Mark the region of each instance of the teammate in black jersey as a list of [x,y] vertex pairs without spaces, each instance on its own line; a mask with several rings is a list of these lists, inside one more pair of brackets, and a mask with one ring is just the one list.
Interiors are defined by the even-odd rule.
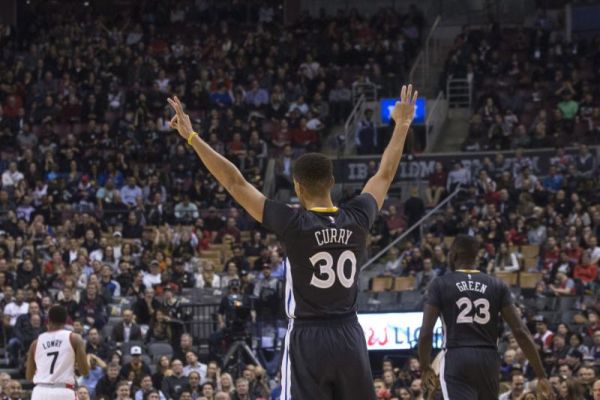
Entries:
[[465,235],[457,235],[449,253],[449,264],[451,272],[432,281],[428,289],[418,347],[420,361],[423,369],[423,380],[430,391],[434,385],[435,375],[431,367],[430,357],[432,348],[433,328],[439,316],[442,320],[444,339],[439,374],[440,384],[444,400],[488,400],[498,398],[499,382],[499,359],[497,345],[501,315],[508,324],[539,380],[538,386],[542,398],[549,398],[552,394],[540,357],[526,326],[522,323],[517,308],[513,305],[512,296],[506,284],[500,280],[471,268],[475,263],[479,246],[475,238]]
[[304,154],[293,165],[294,188],[303,208],[293,209],[285,204],[269,200],[245,179],[235,166],[214,150],[193,131],[190,121],[178,98],[168,99],[176,114],[170,123],[194,149],[207,168],[249,214],[275,233],[285,246],[287,254],[285,308],[290,320],[282,364],[282,400],[370,400],[375,398],[364,333],[356,317],[357,279],[359,265],[366,255],[366,242],[369,230],[396,174],[407,134],[413,118],[417,93],[411,85],[402,87],[401,101],[397,102],[392,112],[392,117],[396,123],[392,137],[382,157],[378,172],[366,183],[362,193],[343,207],[333,207],[330,191],[334,183],[331,160],[321,154]]

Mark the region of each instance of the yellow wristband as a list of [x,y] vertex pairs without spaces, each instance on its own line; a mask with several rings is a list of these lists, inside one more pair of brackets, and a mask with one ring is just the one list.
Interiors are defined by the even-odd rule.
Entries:
[[188,145],[192,145],[192,141],[194,137],[198,135],[198,133],[194,131],[193,131],[189,136],[187,140]]

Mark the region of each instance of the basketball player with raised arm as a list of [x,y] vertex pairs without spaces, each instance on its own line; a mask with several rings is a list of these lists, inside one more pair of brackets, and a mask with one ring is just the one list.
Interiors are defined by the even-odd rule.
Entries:
[[489,400],[498,398],[500,365],[497,344],[502,318],[507,322],[536,375],[541,399],[552,399],[552,392],[541,359],[527,328],[521,320],[519,312],[513,303],[512,296],[506,284],[501,280],[474,269],[479,247],[477,239],[467,235],[457,235],[451,247],[448,258],[450,272],[433,280],[428,289],[418,347],[420,363],[423,370],[423,382],[427,390],[431,393],[436,385],[435,373],[431,366],[431,355],[434,325],[441,316],[444,337],[439,370],[439,382],[444,400]]
[[295,191],[302,207],[294,208],[268,199],[245,179],[235,166],[212,148],[193,131],[189,117],[183,111],[183,106],[177,98],[168,99],[176,114],[170,123],[196,152],[207,168],[241,206],[256,220],[275,233],[287,250],[285,308],[290,321],[282,363],[282,400],[373,400],[375,396],[364,333],[357,320],[356,311],[358,268],[366,256],[366,243],[369,231],[378,211],[382,206],[388,190],[396,174],[409,128],[412,121],[417,94],[410,85],[401,89],[401,101],[396,103],[391,116],[396,123],[392,137],[381,159],[379,170],[366,184],[361,194],[340,208],[334,206],[330,194],[334,183],[332,162],[324,155],[312,153],[304,154],[295,161],[292,169]]
[[89,372],[89,366],[82,337],[64,328],[67,318],[67,312],[65,308],[57,305],[50,308],[48,315],[49,319],[47,331],[39,335],[38,339],[34,340],[29,349],[26,368],[26,378],[35,384],[31,400],[61,400],[76,399],[75,384],[75,375],[76,365],[80,375],[86,376]]

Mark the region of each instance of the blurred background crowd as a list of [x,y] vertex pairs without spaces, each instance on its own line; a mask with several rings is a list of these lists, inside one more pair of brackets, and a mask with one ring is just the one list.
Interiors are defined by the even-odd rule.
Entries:
[[[366,81],[379,85],[384,95],[395,95],[419,49],[426,17],[413,4],[400,11],[387,7],[366,18],[354,10],[317,18],[304,16],[292,25],[284,25],[280,2],[198,2],[146,0],[112,10],[72,3],[34,2],[23,10],[26,26],[0,25],[0,309],[3,313],[4,372],[0,374],[1,398],[15,400],[26,397],[28,388],[21,379],[25,352],[44,327],[48,307],[58,302],[69,309],[69,325],[84,336],[93,370],[80,380],[79,399],[173,399],[242,400],[279,399],[279,348],[285,332],[281,304],[285,249],[232,201],[225,189],[208,174],[192,151],[169,129],[166,96],[177,95],[187,107],[201,136],[238,166],[246,177],[262,191],[269,159],[274,161],[276,189],[290,190],[292,160],[303,152],[320,150],[352,110],[352,85]],[[598,288],[600,222],[599,173],[594,145],[598,143],[600,54],[597,40],[567,42],[554,22],[540,15],[534,27],[507,31],[496,24],[480,29],[464,28],[451,50],[440,82],[462,75],[472,80],[477,100],[464,150],[494,150],[480,164],[438,162],[427,180],[411,186],[407,195],[390,197],[371,230],[370,255],[386,248],[385,259],[372,265],[361,275],[360,311],[418,310],[429,281],[448,271],[447,252],[454,235],[467,232],[480,240],[479,270],[498,276],[511,285],[561,399],[600,399],[600,331]],[[417,358],[387,357],[374,368],[374,385],[380,399],[424,399]],[[526,399],[536,382],[515,340],[504,331],[499,348],[504,399]],[[524,148],[555,147],[547,170],[542,170]],[[430,210],[438,211],[409,236],[403,233]],[[374,131],[366,119],[364,137]]]

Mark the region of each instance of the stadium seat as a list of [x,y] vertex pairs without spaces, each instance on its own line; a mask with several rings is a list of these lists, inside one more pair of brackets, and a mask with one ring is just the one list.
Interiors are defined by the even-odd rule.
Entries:
[[394,279],[394,283],[393,290],[399,292],[411,290],[414,288],[416,279],[415,278],[415,277],[410,276],[412,277],[397,277]]
[[542,273],[532,272],[521,272],[519,275],[519,284],[522,289],[525,288],[525,289],[529,288],[534,289],[539,281],[542,279]]
[[388,276],[379,276],[381,277],[377,277],[373,278],[371,286],[371,290],[374,292],[382,292],[391,290],[394,282],[392,277]]
[[578,297],[574,296],[563,296],[558,298],[558,303],[556,309],[557,311],[562,313],[565,312],[573,310],[578,300]]
[[524,258],[536,258],[539,254],[539,246],[537,245],[524,245],[522,246],[521,247],[521,254],[522,254]]
[[575,310],[567,310],[559,313],[560,318],[560,322],[568,325],[572,323],[573,323],[573,319],[574,317],[578,312]]
[[165,355],[171,358],[173,354],[173,349],[171,345],[167,342],[156,342],[148,344],[148,353],[152,356],[153,361],[157,361],[161,356]]
[[499,279],[506,283],[509,287],[515,286],[517,284],[518,278],[518,273],[514,272],[504,272],[498,271],[500,272],[495,272],[494,275]]

